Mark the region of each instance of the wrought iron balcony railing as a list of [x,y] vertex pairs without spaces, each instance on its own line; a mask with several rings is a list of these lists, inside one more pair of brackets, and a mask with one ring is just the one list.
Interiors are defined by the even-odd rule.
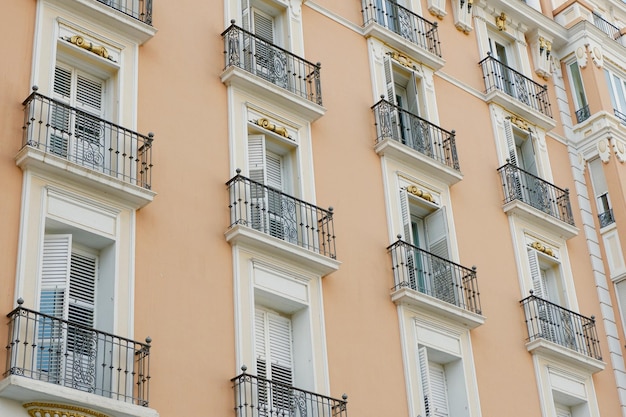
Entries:
[[9,340],[6,346],[7,352],[7,366],[3,376],[15,375],[59,385],[142,406],[148,406],[149,400],[150,368],[150,338],[146,338],[146,343],[142,343],[86,327],[23,307],[23,300],[19,299],[17,308],[7,315],[9,319]]
[[476,267],[467,268],[414,246],[400,239],[387,248],[392,258],[392,268],[394,275],[394,291],[404,288],[408,288],[433,297],[474,313],[481,314],[480,295],[477,283]]
[[96,0],[109,6],[114,9],[119,11],[149,25],[152,25],[152,0]]
[[533,341],[541,338],[578,352],[595,359],[602,360],[599,341],[596,330],[594,316],[588,318],[551,302],[535,296],[532,291],[528,297],[520,301],[524,310],[526,323],[528,331],[528,341]]
[[517,200],[521,201],[570,225],[574,225],[574,221],[572,213],[568,190],[560,188],[508,162],[497,170],[500,173],[504,192],[504,204]]
[[575,112],[577,123],[580,123],[586,120],[591,116],[590,112],[589,105],[586,105],[579,109]]
[[362,9],[365,26],[371,22],[375,22],[384,27],[401,36],[421,48],[441,58],[440,41],[438,35],[438,27],[436,22],[431,22],[417,15],[408,9],[397,4],[396,0],[363,0]]
[[136,185],[147,189],[151,188],[153,134],[145,136],[58,101],[37,93],[37,88],[33,87],[33,92],[23,103],[25,109],[23,131],[23,146],[29,146],[41,150],[47,154],[62,158],[87,168],[119,179],[127,183]]
[[609,209],[609,210],[599,214],[598,217],[600,225],[601,228],[605,227],[613,223],[615,223],[615,220],[612,209]]
[[619,119],[622,124],[626,125],[626,114],[625,114],[621,112],[616,109],[614,109],[614,115]]
[[321,106],[322,100],[320,74],[321,63],[315,64],[293,54],[250,32],[235,25],[232,19],[231,24],[221,35],[224,41],[225,64],[227,68],[233,66],[238,67],[275,85]]
[[494,90],[498,90],[529,106],[536,111],[552,118],[551,108],[547,91],[547,86],[543,86],[497,60],[488,51],[488,56],[479,63],[482,69],[486,92],[489,93]]
[[395,0],[363,0],[362,4],[363,20],[365,25],[371,22],[375,22],[395,33],[421,48],[441,58],[441,43],[439,40],[439,33],[437,29],[437,22],[430,22],[422,17],[417,15],[408,9],[399,5]]
[[460,170],[455,141],[455,130],[448,131],[441,128],[420,117],[398,107],[383,99],[382,99],[372,107],[375,117],[377,133],[377,142],[390,138],[407,146],[433,159],[458,171]]
[[237,175],[226,183],[229,190],[230,227],[238,224],[247,226],[264,233],[322,255],[335,259],[335,239],[332,207],[327,210],[320,208],[240,175],[241,170],[237,169]]
[[612,39],[619,42],[622,36],[621,29],[600,16],[599,14],[593,13],[593,24]]
[[231,380],[234,390],[236,417],[347,417],[347,395],[343,395],[341,400],[321,395],[267,379],[245,373],[247,368],[242,365],[242,373]]

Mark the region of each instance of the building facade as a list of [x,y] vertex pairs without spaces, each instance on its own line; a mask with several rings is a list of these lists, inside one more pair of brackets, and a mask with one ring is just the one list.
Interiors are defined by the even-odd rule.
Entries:
[[0,5],[3,63],[0,68],[0,186],[5,196],[0,202],[0,312],[6,315],[0,357],[0,415],[10,417],[147,417],[210,414],[237,417],[334,417],[380,415],[435,417],[527,416],[556,417],[626,416],[626,264],[621,243],[626,234],[626,3],[615,0],[225,0],[168,2],[155,0],[28,0]]

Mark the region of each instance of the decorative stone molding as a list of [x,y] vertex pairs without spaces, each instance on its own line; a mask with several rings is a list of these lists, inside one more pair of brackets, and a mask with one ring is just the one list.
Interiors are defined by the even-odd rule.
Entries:
[[588,48],[593,61],[597,68],[601,68],[603,65],[603,55],[601,47],[596,45],[594,46],[589,45]]
[[515,125],[519,128],[526,131],[529,131],[530,126],[528,122],[525,120],[516,116],[510,116],[509,119],[511,123]]
[[415,196],[423,199],[432,203],[434,203],[434,199],[431,193],[428,192],[420,189],[416,186],[415,185],[411,185],[406,188],[407,192]]
[[583,174],[584,174],[587,165],[587,161],[583,154],[579,152],[577,155],[577,161],[580,168]]
[[105,414],[85,408],[69,405],[50,403],[32,402],[30,403],[23,404],[23,406],[31,417],[110,417]]
[[499,31],[506,31],[506,23],[507,17],[506,15],[503,11],[500,15],[495,17],[495,24]]
[[607,140],[608,139],[601,139],[597,142],[597,146],[598,154],[603,163],[608,163],[608,162],[610,158],[610,146]]
[[444,19],[442,18],[448,14],[445,10],[445,5],[446,1],[444,0],[428,0],[428,9],[431,14],[435,16],[439,19]]
[[586,46],[582,45],[576,48],[575,54],[576,56],[577,62],[580,68],[585,68],[587,65],[588,60],[588,56],[586,50]]
[[472,7],[474,0],[451,0],[452,5],[454,20],[455,27],[460,31],[467,34],[473,30],[472,23]]
[[259,126],[265,129],[273,132],[283,137],[291,139],[291,138],[286,127],[281,126],[271,123],[269,119],[265,118],[259,118],[255,123]]
[[552,39],[546,36],[546,34],[539,30],[536,30],[530,37],[531,50],[536,74],[543,78],[544,80],[548,80],[552,75]]
[[530,247],[531,247],[538,251],[543,253],[549,256],[556,258],[556,256],[554,250],[538,241],[536,241],[532,243],[531,242]]
[[389,52],[389,56],[403,66],[408,68],[412,70],[416,70],[417,68],[417,64],[408,57],[407,56],[396,51]]
[[613,146],[613,150],[617,158],[620,163],[624,163],[626,160],[626,146],[623,141],[613,136],[610,140]]
[[108,50],[103,46],[99,45],[95,45],[78,34],[73,36],[64,36],[63,39],[68,42],[81,48],[91,52],[101,57],[109,60],[114,61],[112,57],[109,54]]

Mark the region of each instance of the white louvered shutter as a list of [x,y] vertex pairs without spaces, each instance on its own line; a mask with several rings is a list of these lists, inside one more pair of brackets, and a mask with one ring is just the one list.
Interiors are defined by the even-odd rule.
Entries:
[[248,135],[248,164],[249,178],[259,184],[252,183],[250,186],[250,196],[251,200],[250,209],[250,221],[253,228],[266,232],[267,228],[267,201],[265,189],[260,184],[265,184],[265,140],[263,135]]
[[[259,410],[269,407],[281,414],[285,414],[289,412],[291,404],[291,387],[293,383],[293,365],[291,320],[274,313],[256,308],[255,315],[255,347],[257,359],[257,371],[259,375],[272,381],[271,390],[267,390],[270,385],[259,383]],[[268,400],[268,395],[272,398]]]
[[559,417],[572,417],[572,415],[570,410],[568,407],[560,406],[556,406],[556,416]]
[[441,300],[457,305],[456,287],[453,278],[453,274],[452,267],[449,261],[450,259],[448,232],[445,207],[442,207],[424,218],[425,231],[428,250],[434,257],[430,256],[430,268],[432,283],[432,295]]
[[444,367],[442,365],[431,362],[428,365],[430,377],[432,401],[432,417],[448,417],[449,413],[448,406],[448,398]]
[[512,165],[519,166],[517,159],[516,147],[513,129],[511,122],[505,119],[504,124],[504,128],[505,136],[508,152],[508,157],[509,161]]
[[242,21],[242,25],[243,29],[249,31],[251,26],[250,21],[250,9],[249,0],[241,0]]
[[[64,319],[67,308],[70,272],[70,264],[72,240],[72,235],[46,235],[44,239],[41,268],[41,282],[39,306],[39,312],[60,319]],[[38,327],[38,343],[41,348],[37,357],[37,368],[41,373],[41,378],[56,382],[60,376],[61,371],[62,355],[65,335],[60,322],[42,317]]]
[[281,193],[284,189],[282,156],[266,150],[266,158],[265,162],[266,172],[266,186],[273,188],[268,191],[268,207],[270,234],[283,240],[288,234],[285,228],[287,228],[285,214],[283,210],[283,201],[284,197]]
[[392,104],[396,105],[398,104],[396,99],[395,84],[393,73],[393,69],[392,58],[386,55],[383,59],[384,71],[387,99]]
[[[400,281],[406,281],[404,282],[396,282],[395,285],[404,284],[408,284],[411,289],[417,290],[417,280],[416,261],[419,261],[419,253],[408,247],[404,253],[399,252],[400,259],[397,260],[399,269],[403,263],[406,262],[406,275],[398,275]],[[420,246],[415,241],[412,231],[411,222],[410,205],[408,195],[406,189],[400,189],[400,204],[403,229],[403,240],[416,246]],[[406,261],[401,257],[406,256]]]
[[537,252],[531,248],[527,248],[528,257],[533,289],[533,295],[541,299],[536,301],[536,306],[537,310],[535,313],[538,319],[539,328],[535,330],[539,332],[539,336],[551,341],[556,342],[556,335],[554,325],[554,320],[555,316],[550,305],[543,301],[549,301],[548,291],[545,276],[540,268]]
[[544,277],[541,272],[539,265],[539,262],[537,252],[531,248],[527,248],[528,257],[529,261],[529,266],[533,287],[533,294],[540,298],[547,299],[548,294]]
[[418,358],[420,373],[423,398],[424,413],[425,417],[431,417],[434,409],[431,387],[430,372],[429,372],[427,348],[422,346],[418,348]]
[[70,124],[71,110],[67,107],[71,105],[72,83],[72,71],[70,69],[56,65],[55,69],[53,87],[53,98],[65,104],[65,106],[52,103],[50,111],[50,119],[51,133],[48,146],[51,153],[63,157],[67,157],[69,146],[69,136],[71,129]]
[[255,35],[270,43],[275,43],[274,34],[274,21],[272,17],[268,15],[262,13],[256,10],[253,10],[254,27],[254,31]]
[[448,402],[447,386],[445,378],[445,371],[443,366],[428,360],[427,348],[422,346],[418,348],[418,357],[423,397],[424,395],[424,413],[425,417],[448,417],[449,413]]

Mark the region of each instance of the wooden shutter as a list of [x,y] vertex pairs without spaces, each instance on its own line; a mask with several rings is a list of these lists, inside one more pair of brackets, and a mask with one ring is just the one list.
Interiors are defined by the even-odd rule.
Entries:
[[77,324],[92,328],[94,325],[97,269],[97,258],[95,255],[74,251],[71,257],[68,320]]
[[418,360],[419,364],[422,388],[422,392],[424,397],[424,411],[425,417],[447,417],[449,414],[447,388],[445,377],[445,371],[443,366],[428,360],[427,348],[422,346],[418,348]]
[[293,365],[291,320],[272,312],[256,309],[255,314],[255,346],[257,361],[257,373],[262,377],[271,379],[272,383],[271,388],[268,393],[269,384],[259,384],[259,408],[262,410],[268,407],[270,403],[272,408],[284,414],[289,412],[291,405],[291,387],[293,383]]
[[[41,267],[39,310],[41,313],[61,319],[66,319],[70,271],[72,236],[68,235],[46,235],[44,238]],[[63,327],[59,321],[43,318],[38,324],[38,342],[39,346],[37,360],[37,368],[41,373],[41,378],[45,380],[56,381],[60,378],[64,337]]]
[[242,25],[243,29],[249,31],[251,27],[250,16],[250,11],[249,0],[241,0],[242,20]]
[[414,244],[414,239],[412,235],[411,221],[410,206],[408,194],[406,189],[400,189],[400,203],[401,215],[403,230],[403,240],[409,243]]
[[248,164],[249,178],[258,184],[252,183],[250,186],[250,197],[251,199],[249,219],[253,228],[266,232],[267,230],[267,203],[266,192],[263,186],[259,184],[265,184],[265,140],[263,135],[248,135]]
[[512,165],[519,166],[517,159],[515,139],[513,129],[512,123],[506,119],[504,122],[504,129],[506,142],[508,150],[508,157],[509,161]]
[[547,291],[544,278],[542,276],[541,269],[540,271],[538,256],[535,250],[531,248],[527,248],[528,257],[529,263],[529,267],[532,281],[533,291],[534,295],[540,298],[547,299]]
[[430,271],[432,290],[432,295],[439,299],[457,305],[457,288],[455,284],[450,257],[448,237],[448,232],[445,207],[442,207],[424,218],[425,231],[428,250],[433,256],[430,257]]
[[274,21],[272,17],[263,13],[262,13],[257,10],[253,10],[254,26],[254,31],[255,35],[270,43],[274,43]]
[[393,67],[392,58],[386,55],[383,59],[384,71],[386,87],[387,96],[387,100],[391,103],[395,105],[397,104],[395,89],[395,83],[393,73]]
[[533,289],[533,295],[541,299],[536,301],[536,314],[538,321],[538,328],[534,330],[539,332],[538,336],[554,342],[556,342],[556,338],[555,325],[554,321],[556,317],[551,306],[544,301],[549,301],[549,297],[545,277],[540,268],[537,252],[531,248],[527,248],[528,257]]

